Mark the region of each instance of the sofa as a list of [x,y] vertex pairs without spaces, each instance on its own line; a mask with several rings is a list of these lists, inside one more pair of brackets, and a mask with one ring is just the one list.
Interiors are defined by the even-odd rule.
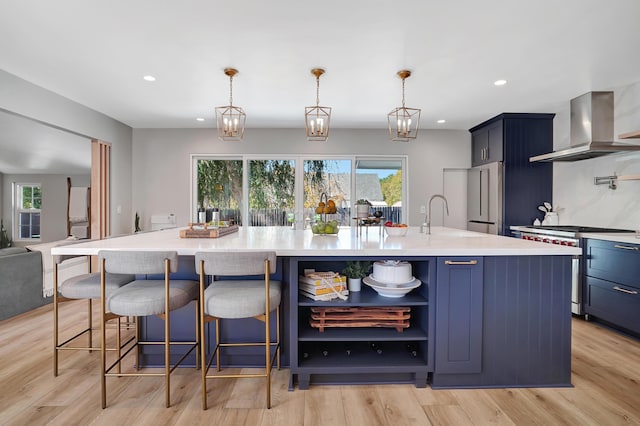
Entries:
[[42,254],[38,251],[33,251],[20,247],[0,248],[0,321],[52,302],[52,297],[43,298],[43,271]]

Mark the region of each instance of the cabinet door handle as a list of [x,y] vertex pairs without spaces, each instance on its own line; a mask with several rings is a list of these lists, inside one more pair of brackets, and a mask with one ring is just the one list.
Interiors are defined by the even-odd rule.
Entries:
[[463,261],[457,261],[449,260],[445,260],[445,264],[448,265],[475,265],[479,262],[477,260]]
[[614,248],[624,249],[627,250],[632,250],[637,251],[640,249],[636,246],[633,246],[617,245],[618,244],[614,245]]
[[634,291],[625,289],[618,286],[614,286],[613,289],[617,291],[622,292],[627,294],[636,295],[638,294],[638,291]]
[[478,208],[479,206],[478,214],[479,212],[479,217],[482,217],[482,200],[484,196],[483,192],[482,191],[482,180],[483,170],[481,169],[480,168],[479,173],[480,177],[478,182],[479,184],[479,200],[478,198],[479,203]]

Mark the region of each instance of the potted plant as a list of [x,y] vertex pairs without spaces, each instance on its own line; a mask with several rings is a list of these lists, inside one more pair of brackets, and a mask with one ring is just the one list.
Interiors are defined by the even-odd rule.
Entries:
[[359,218],[365,218],[369,217],[369,212],[371,205],[371,203],[366,199],[360,199],[356,201],[356,217]]
[[361,279],[367,277],[371,268],[372,263],[368,261],[347,261],[345,267],[342,272],[348,279],[348,287],[349,291],[360,291],[361,287]]
[[138,213],[138,212],[135,213],[134,226],[134,232],[136,233],[141,231],[140,224],[140,217]]

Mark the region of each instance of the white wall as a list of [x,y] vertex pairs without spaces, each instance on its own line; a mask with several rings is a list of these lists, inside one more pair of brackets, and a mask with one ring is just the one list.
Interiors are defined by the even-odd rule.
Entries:
[[[554,162],[554,184],[553,193],[554,203],[565,209],[559,213],[560,224],[611,227],[626,229],[640,229],[640,180],[632,181],[620,181],[616,190],[609,189],[607,185],[594,186],[594,177],[601,176],[640,174],[640,153],[623,153],[574,162]],[[614,89],[614,136],[617,141],[619,134],[640,130],[640,82],[634,84]],[[566,108],[557,112],[554,122],[554,150],[569,146],[570,120],[569,101]],[[640,143],[639,139],[629,139],[626,143]]]
[[[443,168],[465,168],[470,166],[470,136],[466,130],[454,131],[439,130],[421,131],[417,140],[406,143],[391,143],[385,130],[332,129],[329,140],[324,143],[306,141],[303,129],[246,129],[244,142],[223,142],[217,139],[215,129],[133,129],[133,211],[140,212],[142,229],[150,229],[150,215],[162,213],[175,213],[180,227],[190,221],[190,155],[210,153],[223,154],[318,154],[322,155],[345,154],[389,154],[408,155],[409,224],[418,225],[424,216],[419,213],[420,205],[424,205],[430,195],[443,192]],[[442,209],[434,209],[433,225],[442,224]]]
[[[110,184],[111,192],[111,234],[117,234],[133,232],[131,205],[131,156],[132,128],[105,115],[6,72],[0,69],[0,108],[5,110],[90,139],[98,139],[112,143],[111,155],[112,169]],[[118,214],[118,206],[122,213]]]

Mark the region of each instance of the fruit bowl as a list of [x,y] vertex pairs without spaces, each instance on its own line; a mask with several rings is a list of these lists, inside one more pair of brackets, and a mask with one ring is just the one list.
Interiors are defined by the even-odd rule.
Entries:
[[311,229],[314,235],[337,235],[339,228],[337,209],[335,202],[327,196],[327,194],[323,192],[320,196],[320,201],[315,210],[316,214],[315,221],[311,222]]
[[312,233],[315,235],[337,235],[339,230],[339,224],[337,220],[333,219],[334,220],[318,220],[312,223],[311,226]]
[[392,236],[404,236],[406,235],[408,231],[408,227],[406,226],[391,226],[385,225],[384,228],[387,235]]

